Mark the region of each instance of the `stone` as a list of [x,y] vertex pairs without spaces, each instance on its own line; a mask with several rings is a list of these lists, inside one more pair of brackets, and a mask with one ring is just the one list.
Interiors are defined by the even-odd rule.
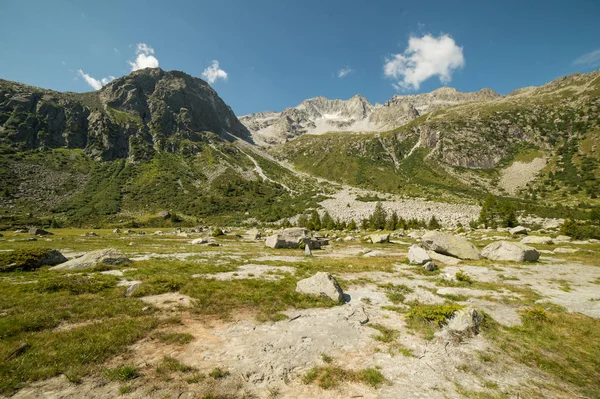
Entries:
[[475,309],[470,307],[469,307],[456,311],[445,327],[445,329],[452,334],[467,335],[474,335],[478,334],[480,325],[484,318],[483,314],[482,314]]
[[559,235],[552,241],[557,242],[570,242],[572,239],[572,237],[564,235]]
[[520,243],[525,244],[533,244],[552,245],[553,241],[551,237],[543,236],[530,236],[523,238],[520,242]]
[[82,236],[89,237],[98,237],[99,235],[97,233],[93,232],[87,232]]
[[343,292],[337,281],[330,273],[324,272],[318,272],[312,277],[298,281],[296,288],[296,292],[318,296],[324,296],[338,302],[343,302]]
[[261,234],[258,229],[251,229],[247,231],[244,237],[247,239],[252,240],[257,240],[261,238]]
[[310,245],[305,245],[305,255],[308,256],[312,256],[312,252],[310,248]]
[[164,232],[159,230],[157,231],[156,231],[152,234],[155,235],[164,235]]
[[51,235],[53,234],[43,229],[37,227],[33,227],[29,229],[28,233],[31,235]]
[[204,244],[208,243],[207,239],[205,238],[198,238],[191,241],[190,240],[190,244],[195,244],[193,245],[200,244]]
[[172,215],[171,214],[169,211],[162,211],[157,214],[157,218],[164,219],[162,220],[170,219]]
[[513,235],[522,234],[526,235],[527,233],[527,228],[524,227],[519,225],[509,230],[509,233]]
[[369,237],[372,243],[374,244],[385,243],[389,242],[389,234],[371,234]]
[[184,232],[180,232],[182,233],[178,233],[177,236],[180,237],[188,238],[189,237],[188,233]]
[[422,265],[426,264],[427,262],[431,261],[431,258],[425,249],[418,245],[414,244],[409,248],[408,255],[408,259],[411,264]]
[[432,272],[436,270],[437,268],[437,267],[432,261],[428,261],[423,265],[423,269],[429,272]]
[[538,260],[540,256],[540,252],[533,248],[520,243],[517,243],[505,241],[500,241],[489,244],[481,252],[481,256],[488,259],[500,261],[527,262],[534,262]]
[[570,254],[574,253],[579,252],[579,249],[575,248],[570,248],[558,247],[560,248],[555,248],[552,252],[556,254]]
[[131,282],[131,283],[128,287],[125,294],[126,297],[131,297],[132,294],[141,286],[141,282],[139,281],[133,281],[135,282]]
[[119,228],[115,228],[113,231],[114,234],[118,234],[122,232],[121,231]]
[[343,240],[346,242],[354,241],[356,239],[352,236],[346,236]]
[[58,271],[65,270],[80,270],[93,268],[99,265],[117,265],[129,262],[129,259],[120,251],[113,249],[102,249],[89,252],[81,257],[73,259],[53,267],[49,269]]
[[[312,235],[310,231],[303,228],[290,228],[288,229],[284,229],[280,234],[276,234],[268,237],[265,242],[266,246],[272,248],[298,248],[302,242],[307,242],[311,241]],[[317,245],[311,242],[311,249],[315,249],[316,246]]]
[[455,257],[460,259],[475,260],[481,259],[479,253],[475,246],[465,238],[442,232],[431,231],[424,234],[422,238],[422,245],[426,248],[441,254]]

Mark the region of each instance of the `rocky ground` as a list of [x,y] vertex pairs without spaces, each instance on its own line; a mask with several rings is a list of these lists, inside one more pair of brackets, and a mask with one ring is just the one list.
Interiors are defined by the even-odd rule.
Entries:
[[[440,270],[429,273],[407,261],[408,246],[419,242],[423,232],[393,232],[390,243],[372,245],[359,233],[342,234],[353,238],[338,242],[331,231],[330,244],[309,257],[299,249],[279,250],[265,247],[263,241],[236,238],[232,233],[215,241],[219,246],[189,244],[194,236],[119,234],[99,230],[98,237],[83,237],[70,231],[57,230],[55,235],[26,245],[51,246],[69,257],[97,248],[116,247],[134,261],[108,270],[91,270],[86,276],[111,275],[123,281],[140,281],[141,296],[133,295],[128,301],[140,301],[157,319],[178,321],[159,324],[154,330],[74,381],[67,372],[39,381],[27,381],[14,394],[14,398],[45,398],[114,397],[120,394],[132,398],[252,398],[350,398],[575,397],[580,387],[554,373],[522,360],[504,347],[504,338],[528,325],[522,311],[538,307],[562,315],[586,315],[597,330],[600,314],[600,265],[598,261],[599,243],[556,240],[550,245],[533,245],[542,253],[539,262],[522,264],[511,262],[457,259],[429,252]],[[266,322],[260,312],[267,305],[252,297],[255,288],[308,277],[318,271],[332,272],[344,289],[344,303],[338,306],[307,308],[299,303],[281,310],[273,309]],[[449,303],[476,309],[487,317],[479,331],[458,337],[445,334],[445,327],[414,325],[407,313],[417,305],[440,305]],[[479,248],[499,239],[515,242],[521,239],[504,231],[474,231],[463,234]],[[204,296],[195,292],[192,286],[203,283],[208,288],[229,291],[227,301],[215,290],[210,298],[224,308],[234,299],[238,305],[221,314],[218,309],[208,312]],[[2,276],[1,284],[25,286],[44,279],[49,270]],[[172,276],[181,276],[185,283],[156,291],[156,275],[167,271]],[[101,318],[76,323],[62,322],[54,333],[76,332],[102,322]],[[102,372],[125,365],[135,366],[136,377],[114,380]],[[4,251],[25,246],[23,235],[7,233],[0,245]],[[354,379],[350,372],[370,369],[383,377],[383,381]],[[310,370],[330,370],[328,376],[309,381]],[[161,333],[187,337],[183,343],[160,339]],[[11,309],[3,305],[2,317],[10,317]],[[5,371],[18,365],[6,362],[0,368]],[[283,287],[277,295],[291,295]],[[556,351],[552,357],[567,356]]]

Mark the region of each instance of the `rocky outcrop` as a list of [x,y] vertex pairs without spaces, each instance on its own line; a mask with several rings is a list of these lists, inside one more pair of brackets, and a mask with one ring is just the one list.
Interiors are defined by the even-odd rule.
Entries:
[[164,71],[159,68],[145,68],[115,80],[96,92],[86,93],[58,93],[0,79],[0,144],[22,151],[44,148],[59,148],[82,149],[87,153],[102,160],[125,158],[135,161],[149,158],[156,150],[178,152],[183,144],[191,152],[209,139],[203,132],[211,132],[231,141],[232,136],[251,141],[250,133],[240,122],[231,110],[205,81],[177,71]]
[[299,248],[300,244],[312,240],[312,234],[310,231],[303,228],[289,228],[284,230],[280,233],[267,237],[265,243],[267,247],[274,248]]
[[343,302],[343,292],[336,279],[331,274],[324,272],[319,272],[309,278],[301,280],[297,282],[296,291],[297,292],[310,295],[326,297],[337,302]]
[[82,256],[53,267],[49,270],[59,271],[68,270],[79,270],[90,269],[102,265],[117,265],[129,262],[129,259],[120,251],[113,249],[103,249],[90,252]]
[[477,249],[473,244],[463,237],[452,235],[447,233],[431,231],[424,234],[422,238],[422,245],[426,248],[441,254],[455,257],[460,259],[475,260],[481,259]]
[[385,243],[389,242],[389,234],[371,234],[369,237],[370,241],[374,244],[378,244]]
[[481,256],[488,259],[500,261],[525,262],[534,262],[538,260],[540,256],[540,252],[533,248],[520,243],[509,242],[505,241],[500,241],[487,245],[481,252]]

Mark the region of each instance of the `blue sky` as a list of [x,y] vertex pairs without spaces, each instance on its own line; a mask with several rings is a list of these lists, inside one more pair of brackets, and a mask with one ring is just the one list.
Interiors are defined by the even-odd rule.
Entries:
[[[98,81],[128,74],[134,64],[143,66],[155,61],[165,70],[177,69],[200,78],[212,64],[212,85],[238,115],[265,110],[277,110],[296,105],[305,98],[321,95],[331,98],[348,98],[359,92],[373,102],[384,102],[395,94],[431,91],[445,83],[462,91],[474,91],[486,86],[504,94],[522,86],[539,85],[566,74],[591,71],[600,68],[600,0],[488,1],[441,0],[437,1],[330,1],[326,0],[276,1],[252,0],[184,1],[61,1],[0,0],[0,77],[54,90],[83,92],[93,90],[79,71]],[[350,70],[344,77],[338,77],[343,69]]]

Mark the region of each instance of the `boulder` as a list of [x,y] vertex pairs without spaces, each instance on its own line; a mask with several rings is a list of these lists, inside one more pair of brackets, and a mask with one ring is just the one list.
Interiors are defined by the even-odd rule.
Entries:
[[[284,229],[281,233],[277,234],[267,237],[265,243],[267,247],[274,248],[298,248],[302,242],[310,242],[312,237],[312,233],[310,231],[303,228],[290,228],[288,229]],[[311,243],[311,249],[316,249],[320,248],[317,244]]]
[[121,230],[119,228],[115,228],[113,231],[113,233],[117,234],[121,233]]
[[258,229],[251,229],[247,231],[244,237],[245,238],[249,240],[257,240],[261,238],[261,234]]
[[426,264],[427,262],[431,261],[431,258],[425,249],[418,245],[414,244],[409,248],[408,255],[408,259],[411,264],[422,265]]
[[296,288],[296,292],[318,296],[324,296],[338,302],[343,302],[343,292],[337,281],[330,273],[324,272],[318,272],[312,277],[298,281]]
[[156,231],[152,234],[155,235],[164,235],[164,232],[159,230],[157,231]]
[[204,244],[208,243],[208,240],[205,238],[198,238],[191,241],[190,244]]
[[310,248],[310,245],[305,245],[305,255],[308,256],[312,256],[312,252]]
[[425,248],[429,249],[438,253],[455,257],[460,259],[475,260],[481,259],[479,253],[475,246],[465,238],[442,232],[431,231],[424,234],[422,238],[422,242]]
[[432,261],[428,261],[423,265],[423,269],[429,272],[432,272],[436,270],[437,268],[437,267]]
[[484,318],[483,314],[482,314],[475,309],[470,307],[468,307],[460,310],[456,311],[445,327],[445,330],[454,335],[474,335],[478,334],[480,325]]
[[51,235],[53,234],[43,229],[37,227],[33,227],[29,229],[28,233],[31,235]]
[[525,244],[533,244],[552,245],[553,241],[551,237],[543,236],[530,236],[523,238],[520,242],[520,243]]
[[579,249],[575,248],[571,248],[559,247],[560,248],[555,248],[552,252],[556,254],[570,254],[574,253],[579,252]]
[[371,234],[369,237],[372,243],[376,244],[381,243],[385,243],[389,242],[389,234]]
[[162,211],[157,214],[157,218],[164,219],[162,220],[170,219],[172,215],[171,214],[169,211]]
[[570,242],[572,239],[572,237],[564,235],[559,235],[552,241],[559,242]]
[[534,262],[538,260],[540,256],[540,252],[533,248],[520,243],[509,242],[505,241],[499,241],[490,244],[483,249],[481,253],[481,256],[488,259],[500,261],[527,262]]
[[354,241],[356,239],[352,236],[346,236],[343,240],[346,242]]
[[117,265],[128,262],[130,260],[121,252],[114,249],[103,249],[90,252],[82,256],[53,267],[49,270],[76,270],[89,269],[101,265]]
[[509,230],[509,233],[513,235],[522,234],[526,235],[527,233],[527,228],[524,227],[519,225]]

